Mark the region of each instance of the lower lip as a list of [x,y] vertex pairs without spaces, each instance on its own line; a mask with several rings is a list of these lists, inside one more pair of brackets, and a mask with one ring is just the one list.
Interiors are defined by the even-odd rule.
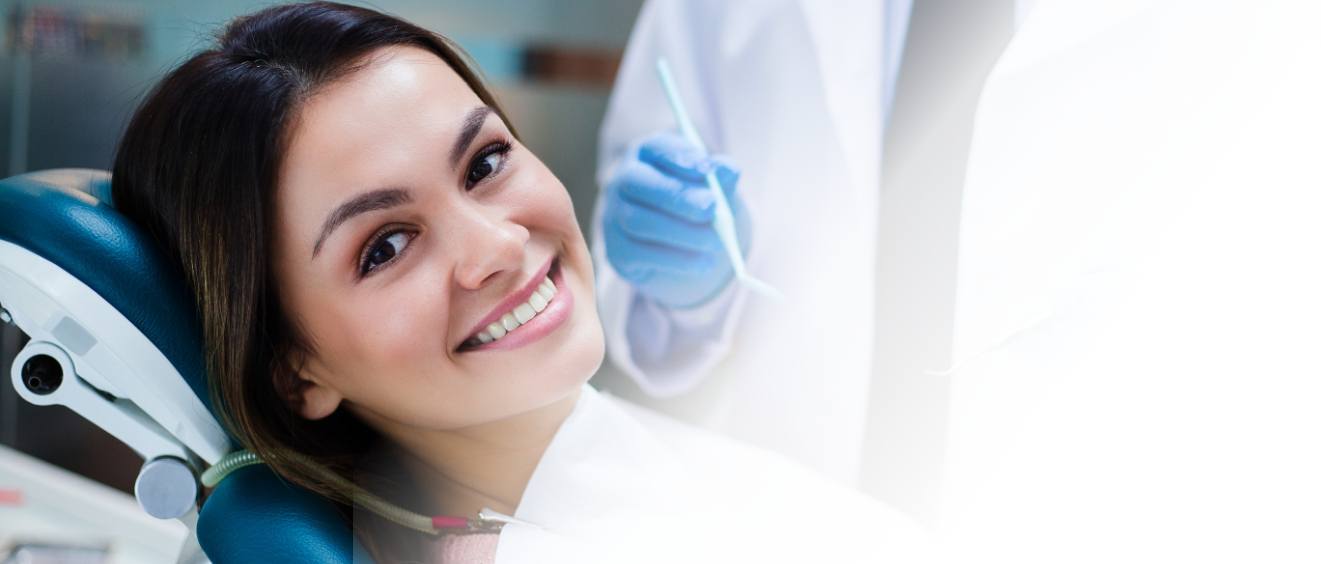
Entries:
[[469,352],[507,350],[515,349],[539,340],[555,331],[570,317],[574,303],[572,294],[563,278],[562,265],[553,269],[550,277],[556,288],[556,293],[545,309],[530,320],[498,340],[471,348]]

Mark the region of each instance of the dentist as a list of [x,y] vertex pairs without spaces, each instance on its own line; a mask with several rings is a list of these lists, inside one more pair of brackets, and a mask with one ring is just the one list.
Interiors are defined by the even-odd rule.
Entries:
[[[625,55],[602,131],[594,254],[611,371],[597,377],[600,386],[688,421],[781,452],[847,485],[859,486],[911,510],[930,501],[914,494],[936,465],[944,396],[919,375],[919,367],[947,365],[926,343],[950,343],[953,321],[940,316],[952,303],[959,186],[978,87],[1009,35],[983,33],[982,29],[1012,30],[1014,2],[856,0],[826,3],[797,0],[705,2],[652,0],[644,6]],[[739,287],[711,226],[713,197],[701,179],[711,169],[719,175],[731,203],[750,272],[787,296],[778,302]],[[678,136],[653,68],[660,55],[668,59],[697,129],[715,155],[702,155]],[[882,183],[882,167],[902,169],[898,184]],[[890,143],[911,166],[892,162]],[[930,169],[943,172],[939,186],[927,181]],[[896,123],[904,137],[890,137]]]

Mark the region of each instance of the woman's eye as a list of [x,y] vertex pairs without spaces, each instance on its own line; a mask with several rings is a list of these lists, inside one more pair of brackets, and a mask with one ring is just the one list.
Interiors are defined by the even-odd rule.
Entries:
[[411,241],[412,237],[408,232],[398,231],[380,238],[367,250],[362,261],[360,272],[363,275],[369,274],[378,268],[393,261]]
[[475,159],[469,170],[465,179],[466,186],[470,188],[499,171],[504,163],[510,148],[507,143],[502,143],[485,150]]

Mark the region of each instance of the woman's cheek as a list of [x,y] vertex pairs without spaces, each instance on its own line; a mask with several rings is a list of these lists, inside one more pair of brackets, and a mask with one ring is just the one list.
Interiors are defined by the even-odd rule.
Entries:
[[520,154],[521,158],[512,164],[515,172],[510,180],[516,184],[519,198],[543,211],[553,211],[555,216],[562,216],[566,211],[571,217],[573,212],[572,201],[566,188],[544,163],[525,150]]
[[576,219],[572,199],[566,187],[552,174],[544,168],[545,173],[537,183],[540,188],[537,192],[537,207],[543,210],[547,216],[557,224],[566,226],[570,224],[576,225]]
[[437,299],[445,293],[440,285],[433,286],[429,291],[422,291],[414,285],[402,287],[381,289],[389,298],[382,302],[386,305],[365,319],[372,319],[361,330],[365,331],[363,342],[369,343],[369,354],[383,362],[404,362],[422,361],[428,356],[444,350],[448,309]]

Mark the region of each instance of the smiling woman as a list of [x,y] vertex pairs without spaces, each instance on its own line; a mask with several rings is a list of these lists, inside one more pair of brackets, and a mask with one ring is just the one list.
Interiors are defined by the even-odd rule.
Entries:
[[[491,106],[433,53],[413,46],[391,46],[369,53],[356,70],[304,102],[286,144],[274,197],[273,266],[282,306],[299,319],[299,331],[311,344],[300,360],[301,415],[313,420],[331,415],[344,401],[353,414],[397,443],[418,447],[435,442],[413,431],[466,427],[523,413],[569,397],[597,368],[603,349],[592,300],[578,300],[578,312],[560,306],[534,326],[524,304],[544,281],[559,289],[557,303],[573,306],[572,295],[591,296],[589,256],[565,188],[513,135]],[[498,322],[506,333],[497,342],[486,328]],[[526,381],[537,362],[547,368]],[[494,342],[479,343],[482,331]],[[488,354],[498,348],[508,354]]]
[[[505,114],[452,43],[434,34],[371,10],[326,2],[272,7],[230,23],[214,49],[199,53],[163,79],[136,113],[121,143],[114,169],[113,196],[120,210],[154,236],[190,282],[204,328],[210,384],[227,424],[242,444],[286,479],[336,501],[377,561],[490,561],[497,553],[510,562],[686,560],[788,561],[872,560],[878,535],[906,529],[903,520],[771,456],[705,435],[597,393],[585,384],[602,362],[604,341],[595,306],[592,264],[568,194],[558,179],[519,141]],[[827,514],[839,520],[794,524],[804,542],[765,542],[765,531],[784,525],[781,516]],[[856,543],[818,544],[827,534],[868,543],[860,553]],[[512,524],[492,535],[493,521]]]
[[[500,107],[454,45],[440,36],[373,11],[326,2],[274,7],[234,21],[221,35],[217,47],[194,56],[166,77],[138,110],[121,143],[114,171],[114,197],[120,210],[146,228],[174,256],[196,295],[205,329],[211,385],[235,436],[283,476],[348,506],[354,493],[323,473],[324,468],[352,483],[370,482],[364,457],[372,451],[376,470],[405,464],[382,464],[388,445],[408,454],[409,468],[426,468],[425,490],[435,494],[417,508],[440,514],[473,515],[484,506],[512,513],[542,450],[602,358],[603,344],[592,296],[590,259],[567,192],[545,166],[521,144]],[[382,561],[407,557],[409,542],[368,542]],[[514,437],[497,456],[481,458],[470,452],[497,437]],[[390,531],[357,523],[366,536],[391,539]]]

